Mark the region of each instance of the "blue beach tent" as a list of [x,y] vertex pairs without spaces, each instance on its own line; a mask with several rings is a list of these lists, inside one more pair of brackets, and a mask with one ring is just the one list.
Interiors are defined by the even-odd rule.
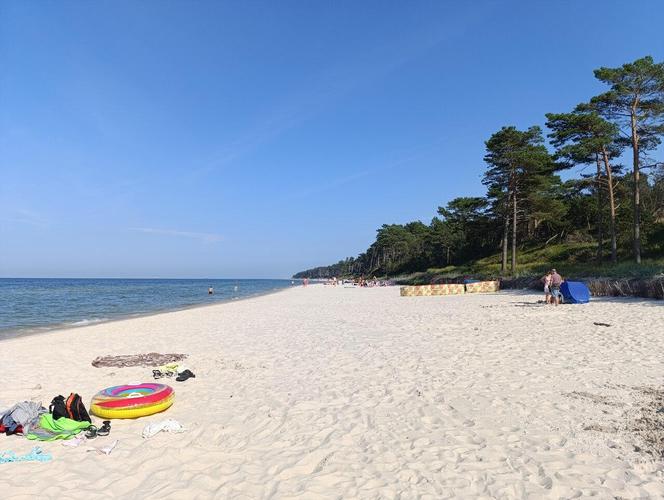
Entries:
[[564,298],[564,302],[572,304],[588,303],[590,298],[590,294],[589,290],[585,284],[581,282],[566,281],[561,284],[560,290]]

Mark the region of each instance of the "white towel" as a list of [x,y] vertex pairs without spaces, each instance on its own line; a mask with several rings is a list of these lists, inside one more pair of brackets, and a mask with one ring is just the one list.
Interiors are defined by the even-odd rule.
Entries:
[[180,423],[175,420],[171,419],[168,419],[157,422],[150,423],[146,425],[142,433],[143,438],[147,439],[152,437],[158,433],[163,431],[168,432],[180,433],[186,430]]

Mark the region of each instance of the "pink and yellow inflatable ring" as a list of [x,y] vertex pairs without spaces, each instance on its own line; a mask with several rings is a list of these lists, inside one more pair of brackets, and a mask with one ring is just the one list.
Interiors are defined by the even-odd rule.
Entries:
[[173,403],[175,395],[174,390],[168,385],[153,383],[145,383],[134,385],[123,385],[111,387],[101,390],[91,400],[91,412],[98,417],[112,419],[127,419],[136,418],[153,414],[163,411],[170,407]]

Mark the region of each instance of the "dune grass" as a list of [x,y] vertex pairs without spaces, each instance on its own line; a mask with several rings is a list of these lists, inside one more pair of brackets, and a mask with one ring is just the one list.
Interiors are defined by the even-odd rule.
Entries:
[[500,266],[500,255],[494,255],[463,266],[449,266],[441,268],[431,268],[426,271],[400,277],[397,282],[417,284],[429,283],[439,280],[467,277],[482,279],[494,279],[503,277],[520,278],[540,276],[553,267],[566,278],[616,278],[625,279],[638,278],[645,279],[664,275],[664,258],[645,259],[640,266],[630,260],[624,259],[614,265],[608,262],[600,264],[596,263],[596,246],[592,243],[579,243],[577,244],[562,244],[526,249],[519,253],[516,272],[513,276],[508,272],[501,275]]

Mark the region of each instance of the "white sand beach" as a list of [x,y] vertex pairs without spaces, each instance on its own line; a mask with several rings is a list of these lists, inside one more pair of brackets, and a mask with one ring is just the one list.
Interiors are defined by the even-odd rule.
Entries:
[[[185,362],[197,378],[171,384],[176,389],[175,405],[164,413],[135,420],[113,420],[111,435],[90,441],[94,447],[120,440],[108,457],[51,441],[39,444],[54,457],[47,463],[10,463],[0,465],[1,498],[248,498],[371,498],[568,498],[593,495],[603,498],[664,498],[664,463],[652,460],[634,427],[649,402],[648,389],[664,389],[664,303],[629,299],[595,300],[586,305],[552,307],[538,304],[539,295],[515,292],[451,297],[400,297],[398,288],[353,289],[311,286],[235,302],[0,341],[4,370],[0,407],[24,400],[40,401],[46,406],[58,394],[80,393],[88,406],[92,395],[106,386],[152,380],[150,368],[94,368],[90,362],[99,355],[157,352],[189,354]],[[140,437],[146,423],[173,417],[187,428],[186,433]],[[0,435],[0,450],[29,452],[35,443],[19,437]]]

